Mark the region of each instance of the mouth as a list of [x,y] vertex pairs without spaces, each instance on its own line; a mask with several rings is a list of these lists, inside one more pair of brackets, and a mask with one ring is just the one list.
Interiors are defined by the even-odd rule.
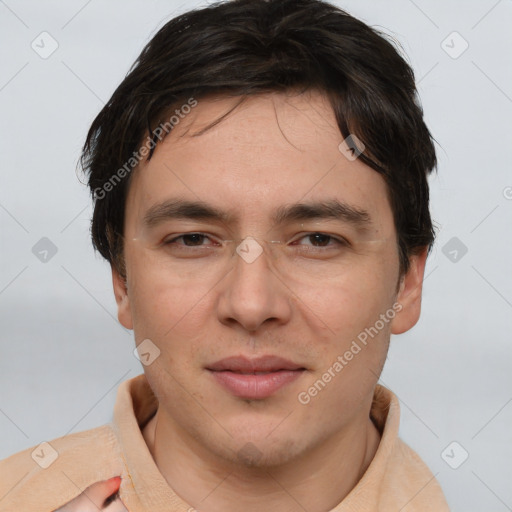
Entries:
[[217,383],[232,394],[240,398],[257,400],[270,397],[282,388],[299,378],[305,372],[306,368],[291,361],[275,356],[265,356],[253,359],[241,356],[224,358],[206,368],[211,374]]

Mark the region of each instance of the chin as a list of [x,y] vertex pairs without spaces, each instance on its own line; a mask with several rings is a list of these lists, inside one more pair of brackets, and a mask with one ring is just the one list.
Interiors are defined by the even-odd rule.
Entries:
[[280,467],[289,463],[299,456],[301,451],[297,444],[296,440],[291,439],[270,441],[266,435],[262,435],[261,439],[243,440],[237,440],[235,446],[226,453],[220,455],[234,465],[248,469],[269,469],[274,467]]

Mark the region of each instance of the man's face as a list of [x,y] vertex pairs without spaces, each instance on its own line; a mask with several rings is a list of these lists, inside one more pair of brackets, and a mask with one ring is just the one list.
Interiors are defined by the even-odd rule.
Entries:
[[[121,321],[126,328],[133,328],[137,344],[148,338],[160,351],[159,357],[143,369],[160,403],[159,421],[204,452],[227,460],[269,465],[284,463],[327,440],[366,424],[374,387],[386,358],[390,334],[408,330],[418,319],[424,256],[412,259],[411,268],[397,292],[399,265],[396,231],[383,177],[357,159],[348,158],[339,148],[342,139],[329,103],[319,92],[292,96],[272,94],[250,98],[217,125],[200,134],[200,130],[229,110],[237,100],[222,98],[201,101],[156,148],[153,158],[133,174],[126,205],[124,252],[127,274],[127,288],[114,271],[114,283]],[[176,200],[201,203],[227,214],[224,219],[191,215],[199,209],[185,209],[186,216],[176,216]],[[290,212],[291,205],[335,204],[343,205],[336,216],[323,216],[305,208]],[[266,360],[262,356],[273,356],[289,361]],[[238,363],[225,359],[239,356]]]

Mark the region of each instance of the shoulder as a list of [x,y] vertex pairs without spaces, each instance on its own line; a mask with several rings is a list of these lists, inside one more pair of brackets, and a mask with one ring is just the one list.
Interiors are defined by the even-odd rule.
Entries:
[[124,471],[124,466],[116,436],[111,425],[107,424],[96,428],[64,436],[29,448],[0,461],[0,511],[15,510],[49,512],[68,502],[82,492],[85,488],[98,481],[121,475]]

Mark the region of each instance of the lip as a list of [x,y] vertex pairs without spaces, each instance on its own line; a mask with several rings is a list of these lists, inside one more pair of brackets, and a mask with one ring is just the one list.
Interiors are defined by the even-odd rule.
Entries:
[[288,384],[294,381],[302,375],[305,370],[302,366],[291,361],[275,356],[264,356],[256,358],[249,358],[242,356],[234,356],[220,360],[206,368],[218,383],[234,395],[241,398],[250,399],[263,399],[269,397]]
[[271,372],[282,370],[294,370],[305,369],[301,365],[277,356],[267,355],[255,358],[251,358],[243,356],[233,356],[225,358],[207,366],[207,370],[218,371],[229,371],[242,373]]

